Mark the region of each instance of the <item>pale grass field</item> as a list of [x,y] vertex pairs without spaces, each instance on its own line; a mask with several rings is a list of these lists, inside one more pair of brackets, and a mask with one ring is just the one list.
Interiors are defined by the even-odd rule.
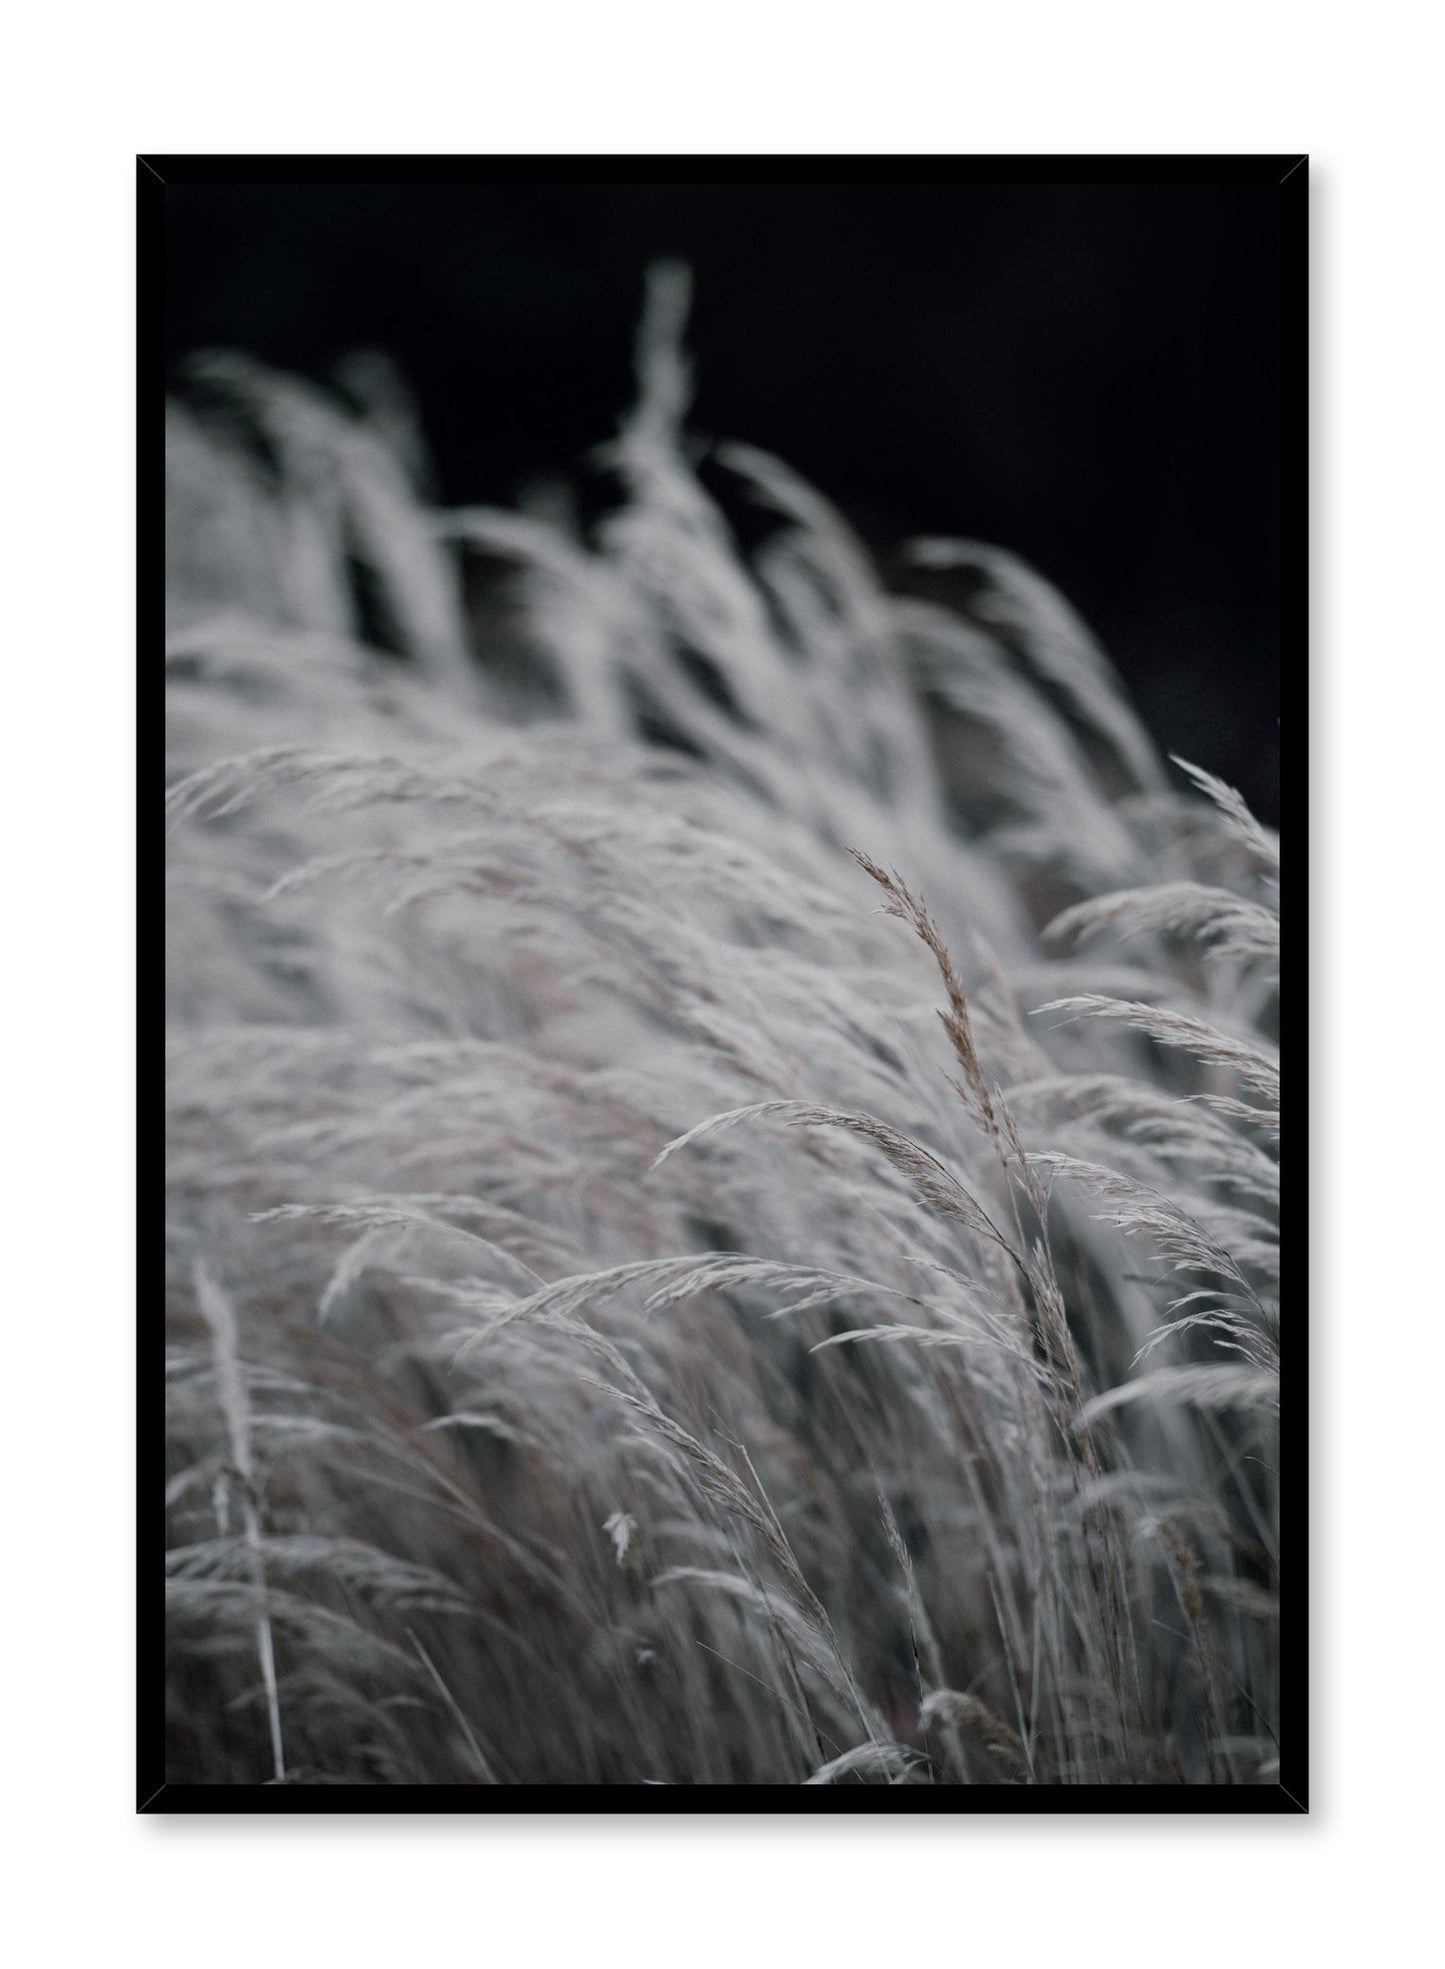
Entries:
[[995,547],[924,541],[906,594],[888,594],[826,500],[762,451],[717,446],[699,480],[683,348],[685,279],[658,269],[640,335],[637,401],[606,453],[616,499],[585,527],[559,491],[524,511],[432,511],[418,494],[411,438],[388,396],[363,405],[218,357],[174,410],[169,439],[168,1778],[216,1784],[1268,1784],[1278,1781],[1278,845],[1227,786],[1157,755],[1090,634],[1043,579]]

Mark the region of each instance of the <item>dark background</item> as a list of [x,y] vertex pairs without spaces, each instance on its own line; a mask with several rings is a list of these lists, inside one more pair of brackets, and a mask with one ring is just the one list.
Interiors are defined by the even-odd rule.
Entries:
[[631,342],[648,261],[678,256],[694,267],[695,428],[773,449],[841,506],[884,563],[911,534],[982,537],[1018,552],[1059,585],[1100,636],[1159,742],[1235,782],[1267,820],[1278,815],[1280,433],[1277,202],[1274,183],[521,183],[463,184],[175,184],[166,190],[166,358],[171,375],[198,348],[235,347],[319,378],[348,350],[378,346],[396,358],[416,394],[445,499],[501,501],[546,472],[574,473],[631,398]]

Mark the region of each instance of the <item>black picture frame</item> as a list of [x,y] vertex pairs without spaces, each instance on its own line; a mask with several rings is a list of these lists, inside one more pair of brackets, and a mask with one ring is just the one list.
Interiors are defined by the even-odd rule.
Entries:
[[[204,184],[539,182],[920,183],[947,182],[1189,184],[1225,182],[1273,187],[1278,229],[1277,310],[1281,511],[1280,656],[1291,689],[1281,748],[1281,829],[1308,841],[1309,615],[1309,165],[1301,156],[723,157],[186,156],[149,153],[137,158],[138,645],[142,655],[138,693],[143,756],[157,727],[144,657],[163,634],[162,518],[166,203],[170,188]],[[1293,1158],[1282,1216],[1293,1251],[1293,1335],[1282,1375],[1281,1421],[1283,1582],[1279,1641],[1283,1720],[1278,1784],[1247,1787],[1133,1786],[895,1788],[722,1786],[658,1792],[639,1786],[363,1787],[167,1784],[164,1769],[164,1622],[157,1499],[164,1488],[163,1347],[146,1239],[141,1240],[138,1336],[137,1812],[142,1814],[321,1813],[925,1813],[1302,1814],[1309,1810],[1309,1412],[1307,1158],[1302,1148]],[[1288,915],[1291,957],[1284,969],[1280,1012],[1304,1100],[1309,1012],[1307,881],[1302,879]],[[158,887],[142,880],[141,951],[164,931]],[[139,1168],[159,1152],[160,1117],[144,1093],[140,1105]],[[160,1019],[143,991],[139,1042],[143,1089]],[[143,794],[139,839],[149,838]]]

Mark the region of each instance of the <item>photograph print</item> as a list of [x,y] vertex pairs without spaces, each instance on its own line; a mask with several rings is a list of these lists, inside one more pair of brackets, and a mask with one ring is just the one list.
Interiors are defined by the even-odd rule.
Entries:
[[1291,1346],[1281,1330],[1280,1052],[1303,1044],[1303,1000],[1280,992],[1279,834],[1303,814],[1307,160],[1265,157],[927,158],[138,158],[141,653],[165,652],[165,1310],[141,1292],[138,1809],[146,1812],[1289,1812],[1307,1808],[1304,1230],[1291,1206]]

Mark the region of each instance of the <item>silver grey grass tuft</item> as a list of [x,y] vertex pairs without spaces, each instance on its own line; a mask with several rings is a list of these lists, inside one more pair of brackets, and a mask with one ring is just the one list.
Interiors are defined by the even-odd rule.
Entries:
[[721,446],[700,478],[686,419],[685,275],[655,270],[639,339],[637,403],[605,454],[618,498],[585,526],[558,493],[519,511],[433,510],[395,414],[220,356],[203,365],[168,423],[168,1769],[174,1784],[1263,1785],[1278,1782],[1277,1566],[1278,1160],[1277,841],[1220,781],[1157,755],[1089,632],[1040,577],[992,546],[921,542],[908,595],[884,593],[850,531],[817,493],[763,451]]

